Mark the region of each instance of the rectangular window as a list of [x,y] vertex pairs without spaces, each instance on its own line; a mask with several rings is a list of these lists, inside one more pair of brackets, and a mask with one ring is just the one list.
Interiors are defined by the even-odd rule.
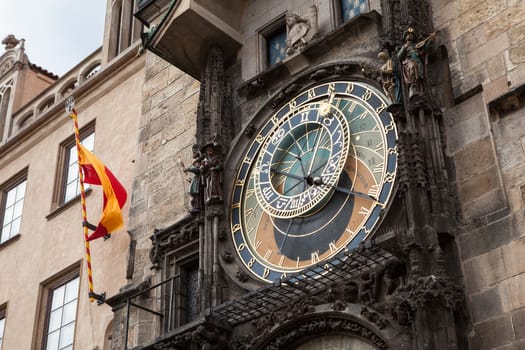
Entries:
[[268,58],[267,57],[269,67],[281,62],[286,58],[286,37],[287,39],[286,27],[283,27],[278,30],[274,32],[270,35],[266,37],[267,48]]
[[285,16],[283,13],[281,16],[257,31],[258,32],[259,66],[259,73],[285,60],[287,56],[286,49],[287,30],[286,29]]
[[74,334],[79,286],[79,278],[78,276],[60,285],[50,289],[50,298],[49,308],[47,314],[47,320],[45,350],[69,350],[73,349]]
[[5,314],[5,308],[0,308],[0,350],[2,349],[2,345],[4,336],[5,322],[6,319]]
[[340,0],[341,15],[343,23],[360,14],[365,13],[369,11],[368,0]]
[[[80,193],[79,173],[78,164],[78,158],[76,144],[74,136],[73,135],[60,145],[59,167],[58,178],[55,194],[55,198],[54,202],[56,207],[61,207],[77,197]],[[94,123],[92,123],[81,130],[80,133],[81,142],[89,151],[93,152],[94,148],[95,135],[94,128]],[[89,185],[85,185],[86,190]]]
[[[66,203],[76,197],[80,194],[79,173],[78,164],[78,158],[76,144],[72,144],[66,148],[66,167],[64,176],[65,182],[65,187],[64,192],[63,203]],[[94,133],[91,133],[81,140],[82,145],[86,147],[89,151],[93,152],[94,148]]]
[[20,229],[27,179],[26,181],[27,172],[26,170],[18,175],[7,183],[7,184],[0,188],[0,221],[2,224],[0,228],[0,244],[5,242],[20,233]]
[[199,289],[198,276],[198,262],[194,262],[194,263],[186,265],[182,268],[183,272],[181,275],[184,279],[183,285],[185,286],[185,290],[181,292],[184,300],[185,298],[184,307],[184,313],[183,318],[185,322],[189,322],[197,318],[199,314],[198,293]]

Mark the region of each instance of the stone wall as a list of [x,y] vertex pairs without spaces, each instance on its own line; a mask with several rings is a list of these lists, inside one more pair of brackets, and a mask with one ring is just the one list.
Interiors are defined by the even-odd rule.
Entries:
[[525,320],[525,265],[523,261],[525,242],[524,199],[521,189],[525,187],[525,131],[523,119],[525,111],[519,101],[509,112],[503,113],[497,103],[503,96],[511,95],[525,83],[525,2],[513,0],[502,1],[446,0],[433,0],[434,16],[439,35],[449,54],[452,81],[456,105],[446,112],[448,151],[455,161],[456,169],[455,177],[461,210],[462,222],[457,238],[464,275],[468,306],[473,329],[470,335],[471,349],[521,349],[525,347],[525,335],[523,331]]
[[192,157],[191,147],[195,142],[197,104],[199,96],[199,83],[173,66],[151,53],[147,52],[145,75],[145,82],[142,93],[143,101],[141,124],[139,130],[137,153],[137,173],[133,186],[130,213],[130,229],[133,239],[137,241],[135,257],[133,281],[139,283],[151,275],[149,254],[152,246],[150,238],[155,228],[161,229],[170,225],[186,215],[189,208],[188,187],[187,177],[179,163],[179,159],[190,166]]

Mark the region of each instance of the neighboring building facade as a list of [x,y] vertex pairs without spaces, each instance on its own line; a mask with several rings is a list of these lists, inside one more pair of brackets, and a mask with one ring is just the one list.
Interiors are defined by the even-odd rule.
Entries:
[[[122,44],[118,51],[108,52],[107,46],[97,50],[60,78],[30,62],[23,45],[32,45],[9,35],[3,42],[5,50],[0,57],[0,98],[2,108],[0,114],[0,238],[0,349],[97,349],[108,348],[113,316],[110,309],[88,300],[88,283],[84,246],[73,123],[65,111],[65,99],[74,95],[79,116],[80,132],[84,145],[93,151],[116,175],[126,188],[132,188],[137,134],[141,116],[141,93],[144,80],[144,57],[136,57],[139,42]],[[95,292],[114,295],[126,281],[127,257],[129,238],[124,229],[107,241],[100,240],[91,242],[91,251]],[[100,217],[102,205],[102,191],[97,185],[87,190],[88,220],[95,224]],[[124,217],[127,222],[129,204],[124,209]]]
[[[7,39],[6,52],[0,58],[0,125],[3,137],[0,146],[0,215],[3,225],[0,237],[0,349],[41,349],[54,339],[52,334],[69,335],[75,349],[503,349],[525,348],[525,278],[523,225],[525,148],[523,127],[525,70],[524,3],[520,1],[419,0],[215,1],[108,1],[104,45],[61,79],[27,62],[22,44]],[[80,206],[74,181],[60,182],[73,132],[62,105],[69,94],[75,97],[84,137],[128,189],[128,203],[124,208],[126,228],[108,240],[92,243],[95,288],[107,292],[106,306],[89,303],[80,228]],[[100,189],[93,187],[87,198],[90,218],[101,212]],[[71,316],[53,326],[52,311]]]

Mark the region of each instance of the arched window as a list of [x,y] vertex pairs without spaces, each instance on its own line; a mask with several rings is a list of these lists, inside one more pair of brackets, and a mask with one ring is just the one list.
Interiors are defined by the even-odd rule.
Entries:
[[2,93],[0,89],[0,141],[3,140],[5,126],[6,126],[8,115],[8,110],[10,98],[11,91],[11,87],[7,87]]
[[94,75],[100,70],[101,66],[99,62],[96,62],[88,67],[82,74],[82,80],[86,80],[88,79]]
[[117,56],[133,43],[140,38],[141,24],[138,20],[135,19],[133,15],[136,9],[136,5],[135,0],[115,0],[112,2],[111,15],[111,27],[110,34],[109,57],[112,58]]
[[21,118],[18,124],[18,130],[20,130],[24,128],[31,123],[34,114],[32,112],[27,115]]
[[43,113],[48,109],[55,103],[55,99],[54,96],[50,96],[52,97],[48,97],[43,103],[41,103],[38,109],[38,114],[42,114]]
[[60,91],[60,96],[62,97],[67,96],[78,86],[78,82],[77,80],[73,80],[68,83],[67,83],[62,87]]

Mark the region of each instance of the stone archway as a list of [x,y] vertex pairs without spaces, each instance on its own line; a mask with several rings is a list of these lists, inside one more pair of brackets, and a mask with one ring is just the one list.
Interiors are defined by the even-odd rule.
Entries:
[[361,339],[354,336],[343,334],[330,334],[324,336],[312,338],[295,347],[294,350],[339,350],[343,349],[362,350],[375,350],[379,348]]
[[341,349],[364,350],[383,350],[392,349],[386,335],[376,327],[363,320],[345,312],[334,312],[329,312],[315,313],[296,318],[284,324],[271,332],[258,342],[254,348],[259,349],[314,350],[330,350]]

